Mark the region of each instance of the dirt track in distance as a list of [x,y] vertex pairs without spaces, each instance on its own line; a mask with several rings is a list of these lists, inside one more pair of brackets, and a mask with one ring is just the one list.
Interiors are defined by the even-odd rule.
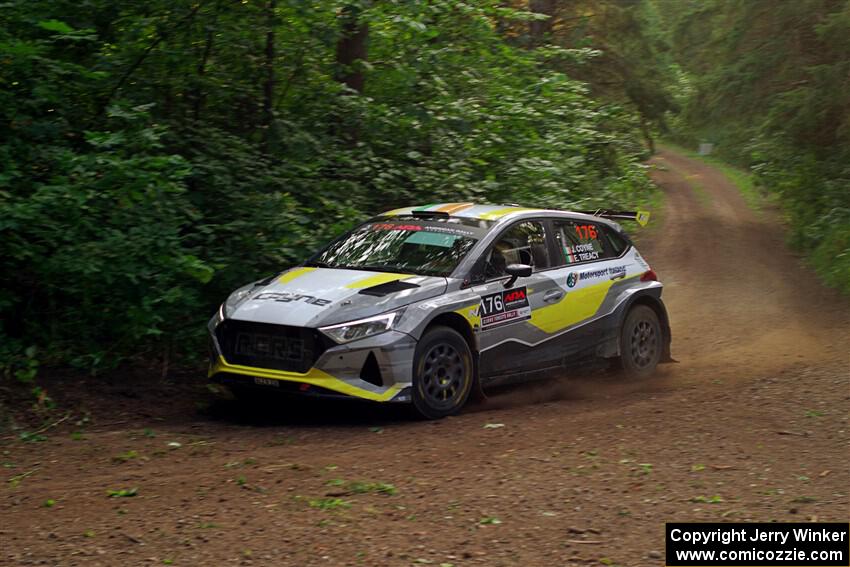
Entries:
[[[665,150],[654,159],[653,177],[666,194],[663,222],[641,238],[640,249],[662,279],[674,334],[673,353],[680,363],[666,366],[650,381],[630,385],[607,377],[575,378],[494,397],[454,418],[432,423],[412,422],[391,407],[304,405],[283,412],[276,406],[246,408],[225,404],[197,411],[204,390],[195,384],[160,387],[158,377],[119,381],[114,386],[86,383],[54,388],[60,403],[91,410],[92,424],[50,431],[42,443],[5,442],[0,448],[5,484],[0,490],[0,565],[217,565],[436,566],[663,565],[664,521],[846,521],[850,515],[848,421],[850,410],[850,310],[846,299],[823,287],[786,247],[774,212],[753,213],[723,174],[710,166]],[[109,497],[106,490],[138,488],[135,497]]]

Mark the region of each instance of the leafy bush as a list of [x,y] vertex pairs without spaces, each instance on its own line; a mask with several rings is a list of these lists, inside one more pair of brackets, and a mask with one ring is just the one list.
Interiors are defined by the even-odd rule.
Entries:
[[850,70],[850,33],[850,0],[804,0],[775,3],[775,9],[767,10],[759,2],[730,2],[726,0],[660,1],[665,4],[673,50],[682,70],[679,80],[682,111],[672,122],[674,140],[692,147],[699,141],[714,142],[721,158],[752,170],[761,186],[778,195],[791,223],[790,241],[807,255],[827,283],[850,293],[850,118],[850,91],[845,87]]

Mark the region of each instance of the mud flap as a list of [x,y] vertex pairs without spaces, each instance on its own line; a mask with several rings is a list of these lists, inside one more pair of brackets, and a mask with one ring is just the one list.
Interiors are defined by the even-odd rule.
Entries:
[[679,361],[672,358],[671,353],[671,348],[670,331],[668,326],[667,330],[667,339],[665,342],[665,346],[659,363],[663,364],[674,363],[679,363]]
[[473,384],[469,396],[472,401],[480,403],[487,401],[487,396],[482,386],[479,374],[479,363],[480,355],[477,351],[473,351]]

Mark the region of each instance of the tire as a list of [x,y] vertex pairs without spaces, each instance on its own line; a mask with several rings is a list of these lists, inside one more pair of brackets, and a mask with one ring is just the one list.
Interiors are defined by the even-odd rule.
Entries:
[[663,337],[660,323],[654,310],[646,305],[637,305],[631,309],[627,315],[620,332],[620,365],[623,373],[630,378],[646,378],[654,374],[661,357],[663,348]]
[[436,326],[426,331],[416,348],[413,365],[413,391],[412,396],[413,406],[419,416],[428,419],[438,419],[455,414],[466,404],[474,382],[472,353],[464,337],[450,327]]

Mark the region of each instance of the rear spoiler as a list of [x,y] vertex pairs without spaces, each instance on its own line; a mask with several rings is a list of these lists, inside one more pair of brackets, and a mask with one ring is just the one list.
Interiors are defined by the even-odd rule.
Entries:
[[650,217],[650,212],[646,211],[612,211],[599,209],[594,211],[582,211],[582,213],[608,219],[627,220],[631,220],[635,221],[642,226],[646,226]]

